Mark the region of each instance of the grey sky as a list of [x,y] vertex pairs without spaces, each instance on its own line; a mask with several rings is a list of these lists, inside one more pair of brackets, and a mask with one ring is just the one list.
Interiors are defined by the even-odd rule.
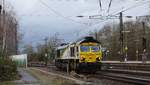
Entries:
[[[93,25],[96,23],[102,21],[100,20],[89,20],[87,17],[80,19],[75,16],[82,15],[87,16],[91,15],[95,15],[99,14],[108,15],[107,10],[109,3],[110,0],[101,0],[102,2],[102,10],[104,10],[100,12],[98,1],[99,0],[6,0],[6,1],[11,3],[17,13],[20,25],[20,29],[24,35],[24,39],[25,43],[40,43],[44,37],[46,37],[54,35],[55,33],[59,33],[59,37],[68,41],[74,40],[75,39],[81,36],[86,34],[89,30],[99,29],[103,25],[101,24]],[[110,10],[109,14],[110,14],[116,11],[116,13],[122,10],[133,6],[140,5],[139,3],[148,1],[150,0],[113,0]],[[144,15],[148,13],[148,4],[146,4],[137,7],[128,11],[123,14],[126,15],[131,15],[135,16]],[[92,26],[89,27],[90,23]],[[80,34],[82,35],[77,35]]]

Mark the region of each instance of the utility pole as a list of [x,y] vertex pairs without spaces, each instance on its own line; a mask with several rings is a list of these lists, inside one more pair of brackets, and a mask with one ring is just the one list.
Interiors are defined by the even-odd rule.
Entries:
[[1,3],[0,6],[0,14],[1,16],[2,7]]
[[15,37],[14,35],[15,39],[15,52],[17,56],[18,52],[18,36],[17,38],[18,34],[17,36],[18,32],[17,30],[18,26],[17,28],[18,24],[16,23],[14,27],[15,33]]
[[142,22],[143,30],[143,52],[145,50],[146,52],[146,36],[145,33],[146,35],[145,30],[145,22]]
[[[135,42],[136,46],[136,61],[138,61],[139,56],[138,43],[139,39],[138,38],[138,28],[136,26],[136,33],[135,34],[136,38]],[[138,25],[137,19],[139,18],[136,16],[136,24]]]
[[142,42],[143,46],[143,52],[142,61],[145,62],[147,58],[146,51],[146,39],[145,26],[145,22],[142,22],[143,30],[143,39],[142,40],[143,44]]
[[[1,22],[2,21],[1,18],[2,8],[3,10],[1,3],[0,6],[0,31],[2,29]],[[2,55],[2,48],[1,50],[2,46],[0,43],[0,58]],[[2,34],[0,34],[0,42],[2,42],[1,39],[2,38]]]
[[119,16],[120,22],[120,46],[121,44],[120,52],[121,62],[122,60],[123,58],[124,60],[124,38],[123,40],[124,36],[123,33],[124,29],[123,28],[123,15],[121,11],[120,14],[120,18]]
[[3,41],[2,46],[2,55],[6,54],[5,53],[6,47],[6,34],[5,21],[5,1],[3,0],[2,3],[2,9],[3,7],[2,12],[2,23],[3,21],[2,26],[3,32],[2,37],[3,35],[3,40],[2,43]]
[[98,34],[96,30],[95,35],[95,39],[98,40]]
[[3,17],[2,23],[3,21],[2,25],[3,31],[3,40],[2,53],[4,57],[5,55],[7,50],[6,47],[7,47],[6,44],[6,40],[7,34],[6,30],[7,28],[5,26],[5,22],[6,24],[5,19],[6,16],[5,11],[5,0],[3,0],[2,4],[3,2],[2,8],[3,6],[2,15],[2,19]]
[[45,66],[47,66],[48,62],[48,53],[47,44],[48,38],[47,37],[44,39],[45,43]]

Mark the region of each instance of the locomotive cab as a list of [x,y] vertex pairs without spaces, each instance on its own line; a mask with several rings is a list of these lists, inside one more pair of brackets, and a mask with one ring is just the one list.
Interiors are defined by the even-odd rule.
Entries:
[[86,45],[81,45],[80,48],[80,62],[100,62],[102,58],[102,56],[101,47],[98,45],[93,45],[93,43]]
[[86,40],[81,42],[79,48],[80,46],[79,52],[80,56],[79,57],[79,68],[82,69],[84,70],[82,71],[90,71],[94,72],[95,71],[100,70],[102,57],[102,53],[100,43],[96,40],[90,37],[86,38]]

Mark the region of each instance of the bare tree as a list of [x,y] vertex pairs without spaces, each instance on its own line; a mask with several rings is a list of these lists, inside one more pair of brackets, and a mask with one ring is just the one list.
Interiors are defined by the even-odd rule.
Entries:
[[2,8],[0,16],[0,47],[3,49],[0,49],[1,54],[6,55],[4,56],[14,55],[12,54],[17,54],[18,42],[18,36],[17,38],[18,34],[18,22],[16,18],[15,13],[14,13],[12,8],[8,9],[5,9],[5,6],[0,4]]
[[[141,60],[141,55],[143,51],[143,37],[147,38],[146,39],[146,46],[147,52],[150,52],[150,43],[149,45],[150,41],[150,26],[147,24],[146,23],[143,29],[143,25],[142,22],[135,21],[137,22],[131,21],[129,21],[124,23],[124,31],[129,31],[128,33],[124,33],[124,53],[127,53],[128,57],[128,60]],[[109,55],[107,56],[107,60],[120,60],[119,54],[120,50],[119,48],[120,48],[119,42],[120,44],[119,37],[120,39],[119,30],[120,29],[118,24],[106,24],[101,30],[97,31],[98,39],[101,42],[102,46],[102,47],[107,48],[108,51],[109,49]],[[145,34],[142,33],[146,32],[145,33]],[[93,33],[95,33],[94,31]]]

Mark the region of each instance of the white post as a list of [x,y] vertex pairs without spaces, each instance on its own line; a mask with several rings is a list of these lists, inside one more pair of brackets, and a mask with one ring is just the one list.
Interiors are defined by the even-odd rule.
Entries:
[[27,60],[28,60],[27,57],[27,53],[26,55],[26,69],[27,67],[28,63]]

